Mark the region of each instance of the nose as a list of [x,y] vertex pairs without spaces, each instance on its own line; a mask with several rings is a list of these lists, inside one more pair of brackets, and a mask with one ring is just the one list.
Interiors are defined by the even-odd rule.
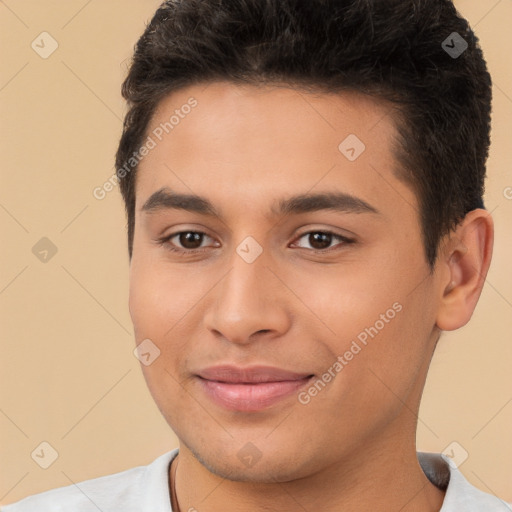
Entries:
[[288,307],[291,295],[281,280],[276,277],[276,270],[268,268],[269,259],[265,257],[265,250],[253,263],[248,263],[233,250],[234,254],[230,261],[230,269],[214,289],[209,308],[204,317],[205,327],[218,336],[232,343],[243,345],[251,344],[262,336],[273,338],[283,335],[290,326],[290,311]]

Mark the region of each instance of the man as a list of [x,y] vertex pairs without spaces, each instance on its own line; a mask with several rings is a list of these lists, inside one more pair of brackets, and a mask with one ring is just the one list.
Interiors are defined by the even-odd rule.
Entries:
[[160,7],[138,44],[122,93],[130,104],[116,159],[117,175],[127,210],[130,265],[130,311],[140,352],[147,355],[143,373],[159,409],[180,440],[180,448],[160,456],[152,464],[36,495],[4,508],[5,512],[73,510],[206,512],[257,511],[507,511],[512,506],[471,486],[445,456],[415,452],[417,415],[430,361],[442,331],[458,329],[468,322],[477,303],[492,258],[493,222],[482,201],[490,122],[491,82],[477,39],[449,1],[277,0],[169,0]]

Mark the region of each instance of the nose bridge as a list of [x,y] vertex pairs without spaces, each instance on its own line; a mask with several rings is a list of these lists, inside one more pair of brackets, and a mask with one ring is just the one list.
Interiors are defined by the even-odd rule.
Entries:
[[281,331],[286,328],[287,317],[285,301],[286,299],[279,290],[280,284],[271,271],[266,267],[271,264],[268,253],[263,251],[253,259],[256,248],[253,241],[247,239],[235,249],[229,261],[229,270],[217,287],[213,303],[206,316],[206,327],[219,333],[228,340],[238,343],[247,343],[252,334],[262,331]]

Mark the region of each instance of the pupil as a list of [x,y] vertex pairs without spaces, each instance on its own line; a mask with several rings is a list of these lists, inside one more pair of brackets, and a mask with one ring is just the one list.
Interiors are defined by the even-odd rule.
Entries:
[[[180,234],[180,244],[184,247],[188,249],[193,249],[198,248],[201,244],[201,236],[203,236],[199,233],[187,232]],[[199,242],[199,246],[194,246],[195,242]],[[192,246],[189,245],[191,244]]]
[[[324,249],[328,247],[329,247],[331,240],[331,235],[327,233],[314,233],[310,234],[310,244],[316,249]],[[320,242],[320,247],[317,247],[318,242]],[[323,238],[323,243],[322,241]]]

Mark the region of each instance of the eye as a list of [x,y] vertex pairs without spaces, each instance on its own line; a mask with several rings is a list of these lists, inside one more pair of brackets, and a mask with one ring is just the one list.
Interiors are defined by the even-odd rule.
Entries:
[[[299,240],[305,238],[306,238],[307,242],[311,245],[314,252],[326,252],[333,248],[328,248],[334,240],[337,239],[341,241],[341,245],[349,244],[354,242],[354,240],[348,238],[330,231],[310,231],[299,236]],[[299,247],[305,248],[304,247],[299,245]]]
[[[198,252],[205,252],[201,249],[201,245],[205,238],[212,238],[202,232],[190,231],[182,231],[167,236],[158,240],[158,243],[171,251],[184,254],[192,254]],[[176,238],[175,242],[171,241]]]
[[[194,231],[181,231],[167,236],[157,240],[158,244],[163,246],[168,250],[183,255],[205,252],[205,248],[200,247],[205,238],[212,239],[206,233]],[[311,251],[319,253],[329,252],[332,248],[330,244],[337,239],[341,242],[336,245],[343,245],[352,243],[355,241],[348,238],[330,231],[310,231],[300,235],[299,240],[308,237],[306,240],[312,246]],[[306,247],[299,245],[297,246],[308,249]]]

